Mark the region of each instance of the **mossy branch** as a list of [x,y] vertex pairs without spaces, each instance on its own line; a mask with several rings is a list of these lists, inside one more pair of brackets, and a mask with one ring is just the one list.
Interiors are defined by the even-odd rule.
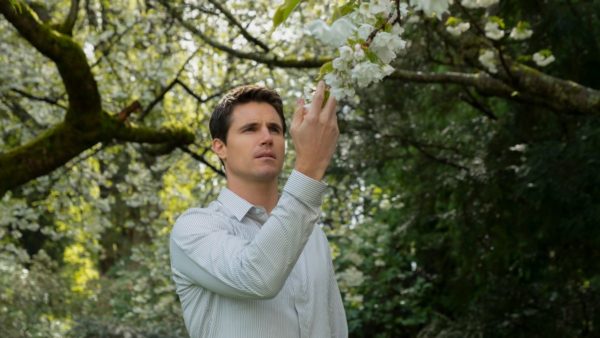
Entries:
[[402,69],[396,69],[390,78],[404,81],[420,83],[439,83],[456,84],[474,88],[483,94],[504,98],[519,102],[543,106],[559,112],[582,114],[600,114],[600,91],[583,86],[574,82],[556,78],[521,64],[513,63],[510,70],[517,83],[511,85],[484,72],[475,73],[445,72],[440,73],[413,71]]
[[131,126],[122,119],[103,113],[98,87],[82,49],[69,35],[75,22],[79,1],[72,1],[69,14],[63,25],[56,30],[39,20],[37,16],[25,2],[17,0],[12,1],[0,0],[0,11],[4,16],[30,44],[56,64],[68,95],[67,113],[64,121],[52,127],[27,143],[0,154],[0,197],[7,191],[36,178],[47,174],[60,167],[97,143],[118,140],[129,142],[172,145],[172,150],[177,146],[191,144],[194,140],[194,134],[184,129],[165,129],[157,130],[152,128]]

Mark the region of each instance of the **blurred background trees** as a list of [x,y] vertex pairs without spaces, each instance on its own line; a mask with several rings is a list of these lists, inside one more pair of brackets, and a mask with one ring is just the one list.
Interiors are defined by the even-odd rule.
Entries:
[[[329,235],[352,337],[595,336],[598,332],[600,295],[600,236],[599,114],[549,108],[542,103],[520,102],[457,84],[413,83],[400,76],[393,76],[358,93],[359,100],[340,102],[339,120],[342,134],[337,155],[327,178],[331,188],[323,209],[322,224]],[[288,117],[305,84],[313,83],[319,67],[334,54],[304,32],[305,23],[333,12],[336,3],[302,3],[282,26],[272,32],[273,3],[258,1],[65,1],[27,2],[40,26],[68,33],[69,13],[78,13],[71,29],[74,48],[80,49],[97,85],[98,104],[83,99],[78,111],[102,117],[71,125],[65,135],[93,133],[54,169],[17,184],[10,172],[4,177],[0,208],[0,326],[8,337],[53,336],[92,337],[103,336],[186,337],[177,299],[170,278],[167,243],[170,227],[180,211],[212,201],[224,183],[217,158],[210,152],[207,122],[213,105],[222,93],[240,84],[260,83],[277,89],[284,98]],[[34,48],[6,13],[16,7],[16,17],[27,12],[26,2],[2,0],[0,26],[0,158],[39,141],[40,149],[67,150],[44,139],[77,112],[69,96],[85,93],[82,82],[63,80],[70,67],[61,68]],[[529,41],[504,47],[515,56],[550,47],[557,60],[543,70],[546,74],[594,89],[600,88],[600,4],[596,1],[568,1],[526,2],[505,0],[491,10],[507,22],[528,21],[535,33]],[[460,55],[462,48],[449,44],[441,22],[425,18],[408,33],[413,46],[393,64],[396,68],[435,73],[452,69],[447,55]],[[150,133],[179,132],[192,137],[151,139],[128,136],[131,129]],[[55,154],[29,151],[27,159],[44,159]],[[0,170],[8,173],[9,159]]]

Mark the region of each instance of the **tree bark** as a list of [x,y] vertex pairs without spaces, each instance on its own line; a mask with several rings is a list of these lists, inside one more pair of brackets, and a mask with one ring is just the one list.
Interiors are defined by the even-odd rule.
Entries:
[[50,128],[34,139],[25,144],[0,154],[0,197],[7,191],[36,178],[47,174],[60,167],[97,143],[113,140],[132,142],[173,145],[173,149],[177,146],[191,144],[194,140],[194,136],[190,131],[183,129],[156,129],[130,126],[114,115],[110,115],[102,110],[101,97],[95,80],[82,48],[69,36],[76,18],[77,1],[72,1],[72,8],[64,25],[55,29],[40,21],[37,16],[25,2],[16,0],[0,0],[0,12],[34,48],[54,62],[58,69],[68,96],[68,106],[64,121]]

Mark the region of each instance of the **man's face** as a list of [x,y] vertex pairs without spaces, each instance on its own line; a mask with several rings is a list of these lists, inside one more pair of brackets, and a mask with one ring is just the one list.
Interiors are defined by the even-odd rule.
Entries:
[[269,181],[277,178],[282,169],[285,151],[285,143],[282,122],[274,107],[267,103],[261,102],[251,102],[235,106],[231,115],[230,125],[228,130],[226,144],[217,139],[213,141],[213,148],[217,154],[225,163],[228,179],[238,179],[248,181]]

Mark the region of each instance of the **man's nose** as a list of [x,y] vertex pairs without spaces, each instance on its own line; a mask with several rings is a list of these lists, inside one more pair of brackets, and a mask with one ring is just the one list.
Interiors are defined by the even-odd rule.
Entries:
[[261,144],[272,144],[273,142],[273,137],[271,132],[267,126],[263,126],[265,127],[261,128],[261,134],[260,132],[261,138]]

